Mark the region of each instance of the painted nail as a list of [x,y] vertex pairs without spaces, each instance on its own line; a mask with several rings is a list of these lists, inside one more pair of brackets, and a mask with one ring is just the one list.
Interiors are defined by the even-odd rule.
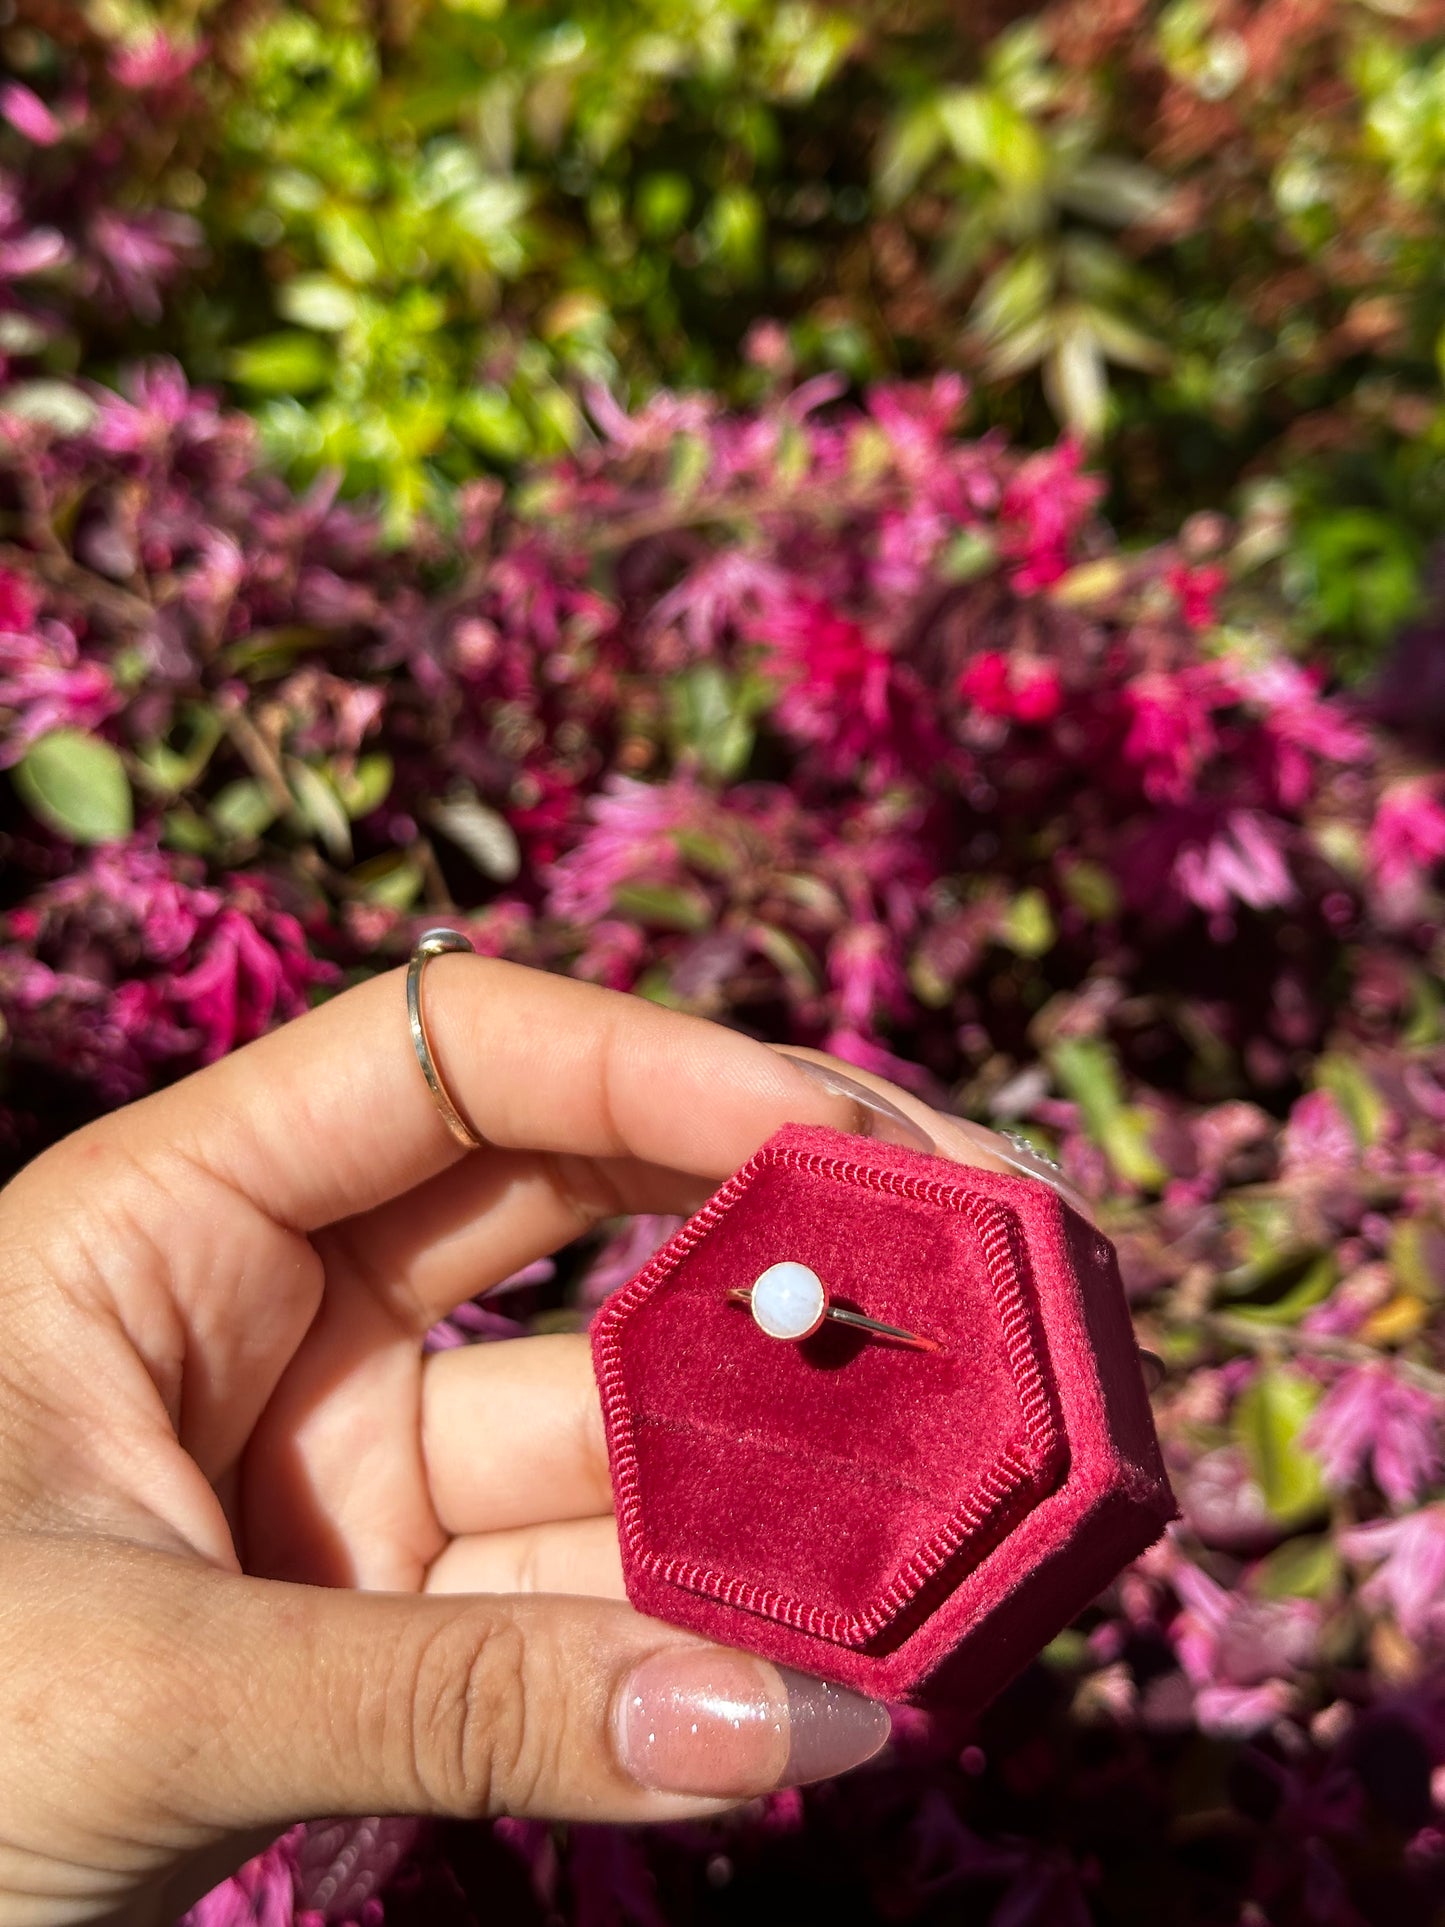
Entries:
[[618,1757],[629,1776],[650,1790],[719,1798],[747,1799],[777,1788],[803,1784],[842,1773],[874,1755],[889,1737],[890,1719],[885,1706],[849,1691],[744,1654],[720,1648],[676,1648],[653,1654],[634,1669],[620,1687],[614,1706],[614,1734]]
[[828,1065],[799,1057],[783,1049],[780,1054],[830,1095],[850,1100],[861,1114],[854,1127],[857,1134],[931,1154],[936,1151],[935,1142],[925,1130],[895,1105],[864,1084]]
[[949,1121],[981,1150],[1022,1174],[1046,1182],[1083,1216],[1092,1217],[1092,1211],[1086,1200],[1065,1179],[1058,1164],[1039,1151],[1020,1133],[994,1131],[972,1120],[954,1117]]

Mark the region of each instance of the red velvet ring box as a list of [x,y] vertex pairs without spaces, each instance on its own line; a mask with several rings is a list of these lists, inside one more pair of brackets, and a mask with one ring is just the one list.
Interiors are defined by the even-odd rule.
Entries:
[[[814,1127],[789,1126],[773,1136],[599,1313],[593,1332],[628,1596],[640,1611],[876,1696],[983,1705],[1158,1535],[1174,1514],[1112,1245],[1045,1185]],[[817,1271],[835,1304],[937,1341],[937,1353],[907,1349],[831,1320],[798,1344],[770,1338],[728,1294],[788,1259]]]

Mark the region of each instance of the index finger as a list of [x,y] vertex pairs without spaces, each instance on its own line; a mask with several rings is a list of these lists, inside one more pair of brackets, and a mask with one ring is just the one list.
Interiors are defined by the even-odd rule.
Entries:
[[[434,1055],[457,1105],[489,1145],[602,1158],[627,1158],[704,1177],[735,1167],[784,1121],[834,1123],[853,1110],[768,1046],[710,1022],[624,994],[499,960],[449,953],[433,959],[426,973],[427,1017]],[[408,1031],[403,969],[370,980],[180,1083],[92,1128],[124,1131],[131,1150],[148,1142],[182,1153],[256,1203],[273,1220],[303,1233],[371,1209],[412,1189],[468,1154],[449,1136],[422,1075]]]

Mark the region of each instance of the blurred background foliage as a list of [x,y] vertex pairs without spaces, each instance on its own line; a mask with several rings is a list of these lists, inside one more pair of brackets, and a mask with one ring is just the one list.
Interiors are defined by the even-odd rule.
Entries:
[[353,490],[379,490],[397,540],[458,481],[575,447],[586,435],[580,397],[595,383],[635,400],[664,382],[753,401],[778,377],[838,370],[851,381],[956,368],[976,384],[975,415],[1039,443],[1064,426],[1107,456],[1113,518],[1126,536],[1157,537],[1195,507],[1261,506],[1290,524],[1284,586],[1306,633],[1330,638],[1346,671],[1360,667],[1419,602],[1425,547],[1445,499],[1441,367],[1445,272],[1439,180],[1445,115],[1445,9],[1438,0],[1167,0],[1063,0],[1039,14],[911,0],[829,7],[810,0],[588,0],[566,7],[502,0],[197,0],[144,11],[132,0],[30,6],[6,45],[12,68],[43,95],[61,43],[94,40],[93,58],[152,18],[206,46],[188,134],[178,124],[147,185],[156,202],[201,225],[210,266],[148,323],[150,337],[256,414],[271,452],[300,480],[339,467]]

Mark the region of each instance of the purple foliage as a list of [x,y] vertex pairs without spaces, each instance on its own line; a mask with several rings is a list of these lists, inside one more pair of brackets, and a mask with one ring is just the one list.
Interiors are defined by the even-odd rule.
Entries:
[[[9,797],[1,981],[9,1153],[21,1158],[71,1122],[217,1057],[348,977],[398,962],[422,922],[461,921],[484,949],[644,993],[910,1079],[936,1103],[1043,1132],[1117,1237],[1142,1336],[1174,1365],[1158,1408],[1186,1519],[972,1732],[909,1714],[884,1768],[708,1826],[644,1836],[500,1825],[512,1915],[588,1923],[772,1918],[761,1896],[811,1891],[886,1920],[1143,1921],[1164,1891],[1179,1921],[1425,1919],[1443,1892],[1445,1842],[1432,1803],[1445,1753],[1441,1652],[1445,1055],[1434,1000],[1445,804],[1441,778],[1283,648],[1217,521],[1145,554],[1116,548],[1075,449],[1025,455],[967,432],[957,383],[877,390],[855,406],[815,387],[738,418],[697,397],[659,397],[632,417],[598,396],[593,444],[506,506],[485,487],[401,551],[325,486],[298,500],[258,468],[248,428],[162,363],[138,370],[74,432],[0,410],[0,497],[13,537],[0,557],[0,762],[15,768],[58,726],[92,733],[118,750],[136,800],[134,833],[84,851]],[[370,1822],[293,1833],[195,1911],[195,1922],[492,1918],[463,1848]],[[668,1230],[646,1219],[583,1258],[521,1276],[500,1308],[465,1308],[433,1342],[468,1343],[527,1330],[535,1291],[578,1323]],[[32,103],[6,96],[12,124],[48,132]],[[1224,1856],[1199,1888],[1197,1842]]]

